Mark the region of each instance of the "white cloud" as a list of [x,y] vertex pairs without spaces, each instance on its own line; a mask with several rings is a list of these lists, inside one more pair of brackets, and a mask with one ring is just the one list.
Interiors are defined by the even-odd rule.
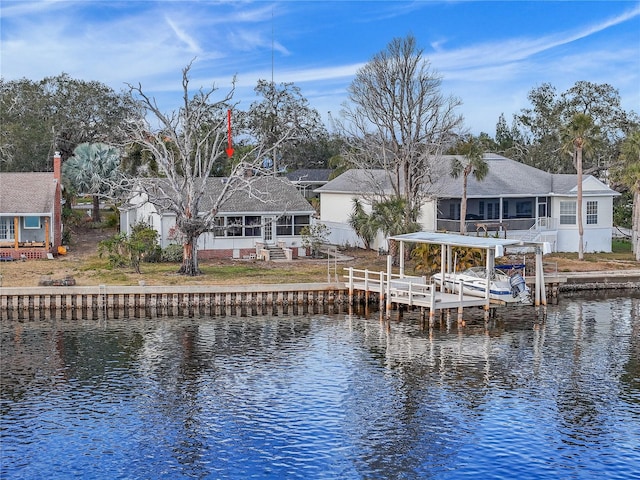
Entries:
[[182,29],[178,27],[174,21],[166,15],[165,19],[167,23],[171,28],[179,40],[185,43],[189,49],[194,53],[198,53],[202,51],[196,40],[195,40]]

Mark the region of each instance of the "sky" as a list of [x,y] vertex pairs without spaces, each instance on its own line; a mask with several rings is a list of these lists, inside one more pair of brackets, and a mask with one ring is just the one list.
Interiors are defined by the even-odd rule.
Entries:
[[86,81],[97,80],[120,92],[130,84],[141,85],[144,92],[156,98],[162,111],[176,110],[182,98],[181,70],[193,60],[190,85],[195,88],[217,86],[221,99],[236,77],[235,99],[244,111],[257,99],[254,89],[259,79],[294,83],[327,123],[330,116],[338,117],[355,73],[395,38],[413,34],[434,72],[442,78],[441,93],[459,98],[466,127],[474,134],[485,132],[495,136],[495,126],[502,113],[510,124],[513,115],[530,106],[527,93],[546,82],[554,86],[559,95],[579,81],[610,84],[619,91],[624,109],[640,113],[640,0],[634,1],[390,1],[275,1],[33,0],[0,0],[0,73],[4,81],[25,78],[36,80],[65,73]]

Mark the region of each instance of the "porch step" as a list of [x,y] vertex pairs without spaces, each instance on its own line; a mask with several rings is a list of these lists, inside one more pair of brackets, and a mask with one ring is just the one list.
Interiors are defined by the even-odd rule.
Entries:
[[265,245],[265,249],[269,251],[269,256],[270,260],[286,260],[286,256],[282,248],[280,247],[269,245]]

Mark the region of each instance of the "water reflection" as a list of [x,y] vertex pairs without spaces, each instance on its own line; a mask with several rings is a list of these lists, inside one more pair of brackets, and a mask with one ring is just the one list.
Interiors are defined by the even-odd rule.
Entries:
[[3,322],[1,333],[2,478],[66,478],[70,471],[84,478],[514,478],[629,478],[640,470],[640,361],[640,297],[571,296],[549,309],[546,321],[541,323],[529,309],[504,310],[488,322],[471,311],[464,327],[447,320],[425,329],[418,312],[408,312],[387,324],[375,311],[368,315],[308,310],[304,312],[228,312],[218,316],[147,317],[100,320],[64,318]]

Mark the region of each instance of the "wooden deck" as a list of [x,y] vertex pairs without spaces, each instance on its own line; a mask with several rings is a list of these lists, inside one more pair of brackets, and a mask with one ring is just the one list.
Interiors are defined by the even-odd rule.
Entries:
[[385,300],[387,312],[391,310],[393,304],[422,308],[428,312],[431,323],[437,311],[444,310],[456,310],[460,319],[464,307],[484,307],[487,315],[491,306],[506,305],[502,301],[484,298],[463,293],[461,288],[459,293],[448,293],[437,290],[436,285],[424,277],[391,275],[391,279],[387,280],[387,273],[382,271],[378,272],[348,268],[345,277],[345,283],[349,292],[350,302],[355,292],[364,292],[366,299],[370,293],[378,294],[381,300]]

